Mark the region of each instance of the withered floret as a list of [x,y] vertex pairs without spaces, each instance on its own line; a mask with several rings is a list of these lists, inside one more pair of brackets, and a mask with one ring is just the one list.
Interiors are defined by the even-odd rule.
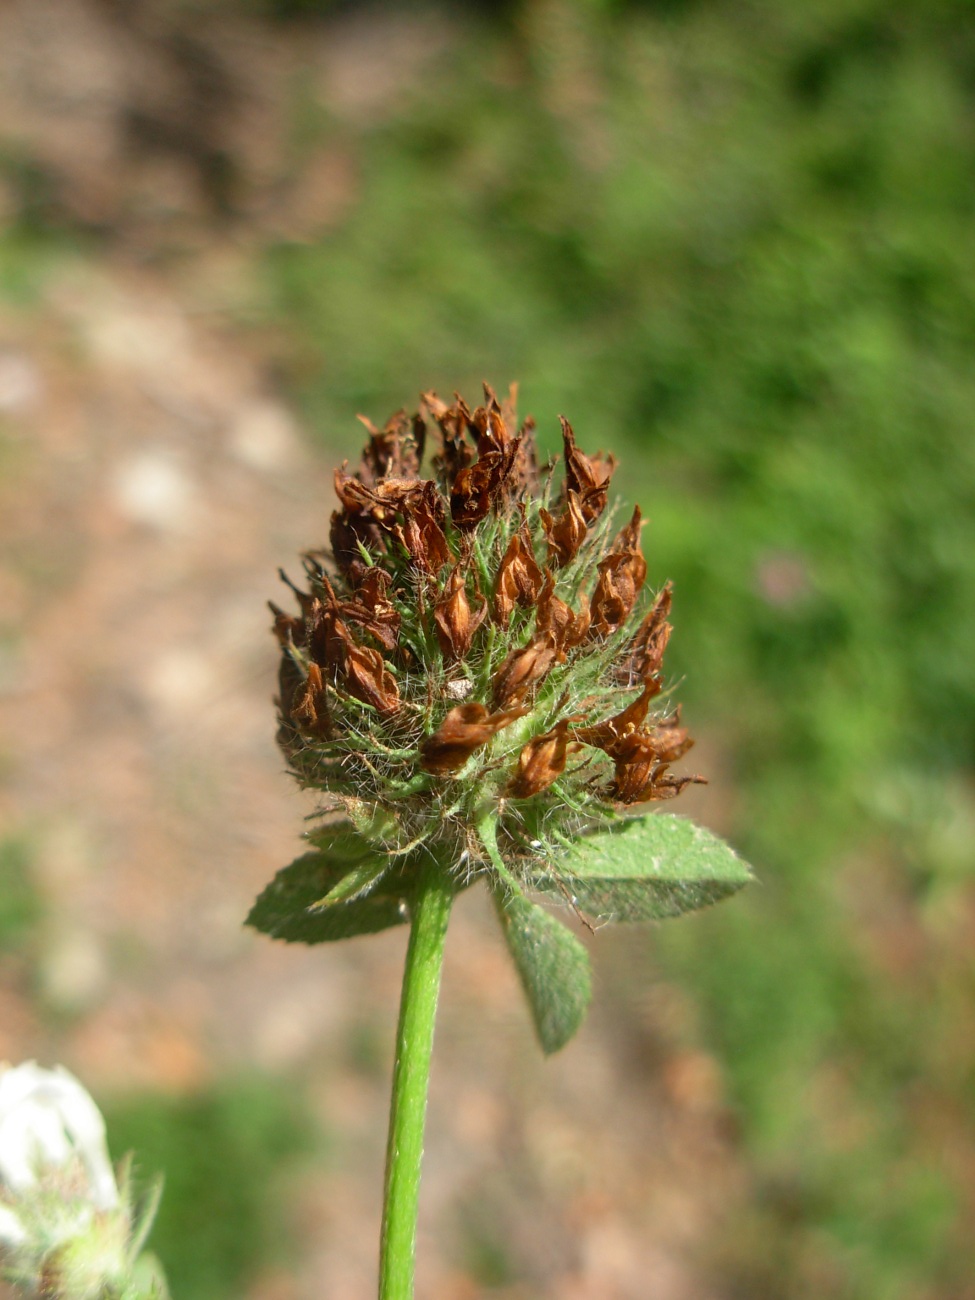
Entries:
[[442,593],[435,603],[433,613],[440,648],[446,661],[462,659],[470,649],[475,634],[489,612],[487,600],[481,596],[479,606],[473,611],[467,593],[467,581],[463,565],[458,562],[448,577]]
[[569,746],[568,735],[571,719],[562,719],[554,728],[526,744],[519,755],[517,772],[512,780],[508,791],[511,797],[520,799],[529,798],[547,789],[561,775],[565,768]]
[[470,703],[450,709],[437,731],[423,741],[420,746],[421,766],[428,772],[446,773],[455,771],[464,765],[474,752],[488,743],[496,733],[524,715],[528,710],[518,708],[499,711],[491,715],[482,704]]
[[357,468],[335,470],[336,509],[331,520],[331,562],[319,551],[305,556],[307,591],[294,586],[299,611],[293,615],[271,605],[282,655],[279,740],[294,771],[395,854],[404,845],[434,843],[471,865],[472,828],[489,808],[513,867],[530,857],[571,806],[574,830],[587,819],[595,827],[622,805],[671,798],[697,777],[675,776],[670,769],[693,744],[674,707],[652,713],[652,701],[663,691],[663,657],[670,634],[671,585],[648,598],[639,507],[620,530],[608,498],[615,460],[580,452],[571,424],[562,419],[564,477],[559,481],[555,462],[539,469],[533,421],[516,427],[514,388],[503,401],[488,386],[478,407],[424,393],[418,413],[398,412],[380,429],[363,417],[368,439]]
[[505,628],[516,605],[528,608],[534,604],[541,590],[543,582],[542,572],[535,559],[531,535],[526,526],[513,535],[499,565],[495,582],[495,618]]

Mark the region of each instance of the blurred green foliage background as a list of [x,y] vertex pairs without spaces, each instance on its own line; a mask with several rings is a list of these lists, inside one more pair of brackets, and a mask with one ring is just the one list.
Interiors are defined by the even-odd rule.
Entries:
[[[584,448],[611,447],[625,465],[616,482],[645,508],[651,581],[674,580],[676,631],[669,656],[693,730],[704,734],[719,827],[756,866],[762,884],[702,920],[623,940],[631,980],[674,979],[693,991],[729,1081],[757,1194],[716,1248],[730,1296],[958,1300],[971,1294],[970,1242],[975,1216],[975,432],[975,13],[965,0],[660,0],[656,3],[545,2],[453,9],[451,53],[383,119],[351,126],[299,91],[291,113],[294,155],[336,139],[357,161],[361,188],[340,219],[315,238],[264,237],[252,252],[260,290],[254,328],[275,332],[283,381],[331,447],[359,409],[380,420],[425,387],[476,395],[481,379],[521,382],[520,407],[541,417],[548,450],[555,450],[554,413],[569,415]],[[179,1193],[195,1198],[207,1176],[192,1136],[181,1165],[167,1136],[173,1225],[163,1225],[177,1295],[232,1295],[239,1265],[217,1241],[205,1276],[180,1260]],[[32,208],[0,250],[4,294],[29,293],[24,248],[43,260],[67,234]],[[264,1116],[251,1149],[226,1158],[257,1170],[292,1142],[290,1125],[259,1092],[226,1102]],[[136,1142],[135,1116],[112,1117],[155,1164],[145,1131],[225,1131],[220,1100],[183,1111],[161,1109]],[[9,848],[16,888],[0,910],[0,927],[19,935],[29,911],[17,845]],[[333,6],[280,0],[260,7],[269,22],[328,22]],[[235,1222],[259,1223],[259,1211],[234,1202]]]

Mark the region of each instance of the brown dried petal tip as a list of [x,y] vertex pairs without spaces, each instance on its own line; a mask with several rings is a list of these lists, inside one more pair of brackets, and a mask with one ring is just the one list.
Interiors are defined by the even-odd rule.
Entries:
[[423,454],[425,437],[425,423],[417,416],[412,419],[402,409],[391,417],[383,430],[379,430],[367,417],[361,415],[357,417],[370,434],[370,440],[364,449],[359,477],[366,485],[374,486],[381,480],[388,478],[414,479],[418,476]]
[[548,543],[550,563],[556,567],[565,567],[575,558],[587,534],[588,528],[583,512],[579,495],[575,490],[569,490],[566,494],[566,502],[561,514],[556,518],[545,509],[541,509],[540,514]]
[[543,575],[535,559],[530,533],[526,526],[513,536],[501,561],[495,581],[495,618],[503,626],[507,626],[511,614],[516,604],[528,608],[536,602],[543,585]]
[[590,524],[604,512],[607,502],[609,484],[616,466],[616,459],[611,456],[604,460],[600,457],[590,458],[578,450],[571,425],[564,417],[560,417],[563,436],[566,475],[565,488],[567,499],[569,492],[575,492],[579,497],[582,514],[586,523]]
[[422,768],[429,773],[444,774],[458,770],[476,750],[487,743],[499,731],[525,714],[528,710],[517,708],[490,713],[481,703],[468,703],[453,708],[446,715],[438,730],[424,740],[420,747]]
[[353,643],[347,652],[344,673],[344,685],[349,694],[365,703],[373,706],[380,713],[387,716],[397,712],[400,706],[399,690],[395,679],[385,666],[385,661],[379,651]]
[[500,707],[519,702],[524,698],[531,686],[544,678],[559,658],[559,651],[552,631],[547,631],[538,636],[523,648],[510,654],[493,677],[495,707]]
[[529,798],[548,788],[562,773],[565,767],[569,745],[568,736],[569,720],[562,720],[551,730],[527,743],[519,755],[517,771],[509,786],[508,792],[511,798]]
[[615,631],[629,618],[646,577],[647,567],[640,547],[641,515],[640,508],[636,507],[631,521],[616,539],[612,551],[598,565],[599,576],[592,600],[592,635],[604,638]]
[[472,612],[466,591],[466,580],[462,567],[459,563],[451,572],[442,595],[435,605],[433,613],[438,641],[445,659],[452,661],[463,658],[470,648],[474,634],[487,615],[488,603],[482,596],[480,607],[476,612]]
[[311,663],[309,668],[307,677],[294,693],[290,708],[290,717],[295,727],[302,731],[320,735],[328,734],[330,723],[327,701],[327,695],[321,671],[317,664]]
[[395,534],[404,546],[417,566],[431,575],[436,575],[443,566],[453,558],[443,527],[445,516],[443,502],[435,483],[431,481],[424,481],[420,492],[415,493],[403,509],[405,520],[402,526],[396,525]]
[[646,684],[654,683],[659,691],[660,687],[659,677],[662,667],[664,653],[672,631],[672,626],[668,621],[672,600],[672,585],[668,582],[661,590],[634,637],[626,667],[632,680],[641,678]]

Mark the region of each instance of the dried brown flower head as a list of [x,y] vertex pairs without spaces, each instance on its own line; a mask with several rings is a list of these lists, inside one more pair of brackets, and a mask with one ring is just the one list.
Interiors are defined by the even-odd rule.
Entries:
[[[554,464],[539,470],[531,421],[515,431],[514,390],[503,404],[487,386],[484,403],[472,410],[459,398],[448,404],[429,392],[413,417],[400,410],[381,430],[363,418],[369,436],[359,466],[335,471],[338,506],[331,521],[333,571],[326,573],[320,552],[306,557],[307,592],[298,592],[299,613],[293,617],[272,606],[282,650],[279,741],[301,782],[324,792],[393,857],[424,842],[446,852],[467,879],[489,863],[475,829],[490,820],[504,859],[516,874],[562,833],[598,824],[623,805],[673,798],[694,776],[675,777],[669,769],[692,745],[673,710],[652,716],[649,703],[661,690],[662,657],[669,635],[670,586],[646,602],[641,510],[615,535],[608,498],[615,461],[581,452],[569,421],[562,420],[565,477],[560,487]],[[432,444],[432,478],[421,478],[424,452]]]
[[307,590],[292,587],[299,607],[293,615],[271,605],[280,647],[279,742],[298,781],[326,795],[323,812],[339,812],[308,833],[312,849],[276,875],[252,908],[249,923],[276,937],[314,943],[382,930],[411,919],[416,939],[430,899],[447,897],[484,876],[546,1052],[562,1047],[580,1025],[591,992],[588,959],[580,940],[527,895],[534,892],[568,903],[583,920],[656,921],[713,903],[747,884],[750,871],[725,844],[680,816],[639,814],[643,806],[674,798],[699,777],[671,771],[693,744],[663,686],[663,659],[670,635],[671,585],[649,594],[639,507],[621,528],[609,499],[615,459],[581,452],[570,424],[562,419],[563,460],[539,467],[532,421],[516,426],[514,389],[502,403],[489,387],[477,408],[424,393],[418,414],[396,413],[381,430],[363,419],[369,437],[358,467],[337,470],[330,556],[318,550],[305,555]]

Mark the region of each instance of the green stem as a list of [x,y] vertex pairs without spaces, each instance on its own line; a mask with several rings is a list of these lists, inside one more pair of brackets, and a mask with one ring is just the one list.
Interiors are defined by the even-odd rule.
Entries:
[[421,866],[412,907],[412,925],[403,980],[394,1069],[386,1163],[385,1192],[380,1252],[379,1300],[412,1300],[417,1217],[424,1128],[436,1012],[445,938],[454,889],[447,870],[430,855]]

